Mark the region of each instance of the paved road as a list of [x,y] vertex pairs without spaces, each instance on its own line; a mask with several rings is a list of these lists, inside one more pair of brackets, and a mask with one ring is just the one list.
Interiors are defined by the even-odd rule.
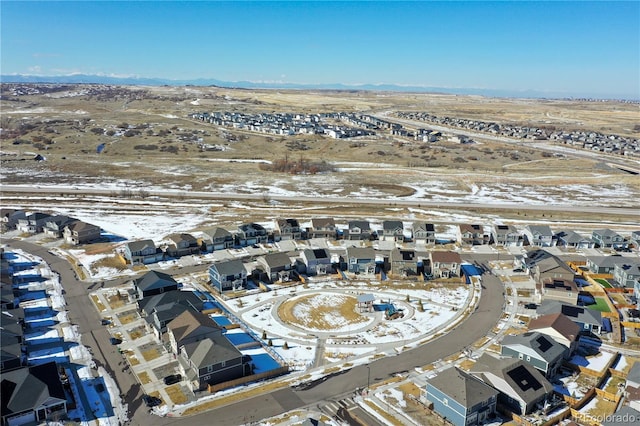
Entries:
[[[566,204],[487,203],[466,203],[394,198],[390,199],[367,198],[321,197],[287,196],[271,194],[267,197],[272,200],[286,202],[312,202],[317,204],[350,205],[402,206],[409,207],[426,207],[450,209],[468,209],[526,211],[593,213],[619,215],[640,216],[640,209],[632,208]],[[114,193],[113,189],[69,187],[61,186],[42,186],[38,187],[22,185],[2,185],[2,194],[15,193],[48,194],[83,195],[110,196]],[[182,199],[246,200],[264,200],[264,194],[253,194],[221,193],[164,189],[159,191],[145,189],[150,196],[165,197],[178,197]]]
[[382,358],[369,364],[370,371],[363,365],[333,376],[306,390],[283,389],[241,401],[200,415],[184,418],[160,418],[149,414],[140,399],[142,393],[132,374],[122,371],[122,358],[108,342],[108,332],[99,324],[100,316],[89,300],[87,284],[78,280],[73,270],[65,260],[50,254],[46,248],[24,241],[9,240],[4,242],[40,257],[51,266],[52,270],[59,274],[65,293],[70,321],[79,325],[83,343],[91,348],[97,363],[104,366],[116,381],[130,409],[131,425],[165,425],[179,423],[186,426],[208,424],[215,415],[215,425],[234,426],[278,415],[294,409],[305,408],[313,409],[320,404],[329,400],[352,394],[358,388],[365,388],[369,382],[374,383],[405,371],[437,361],[457,352],[489,333],[501,316],[505,299],[502,285],[498,278],[490,275],[484,275],[482,294],[477,308],[470,318],[448,333],[427,344],[392,357]]

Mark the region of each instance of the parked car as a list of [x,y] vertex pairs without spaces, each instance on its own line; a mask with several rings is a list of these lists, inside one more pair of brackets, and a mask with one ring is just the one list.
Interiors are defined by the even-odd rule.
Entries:
[[145,394],[141,397],[143,401],[147,407],[154,407],[159,405],[163,402],[160,398],[153,396]]
[[527,309],[535,309],[537,308],[537,304],[533,303],[528,303],[523,306]]
[[516,273],[521,273],[525,272],[524,269],[520,268],[513,269],[513,272]]
[[117,345],[122,343],[122,339],[114,338],[116,337],[111,337],[110,339],[110,343],[113,345]]
[[165,385],[171,385],[180,382],[182,379],[181,375],[179,374],[175,374],[164,377],[164,381]]
[[107,325],[111,324],[111,321],[108,319],[101,319],[101,325]]

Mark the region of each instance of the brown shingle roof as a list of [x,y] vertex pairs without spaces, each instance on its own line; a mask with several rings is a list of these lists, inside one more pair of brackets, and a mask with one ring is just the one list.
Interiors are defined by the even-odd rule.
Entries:
[[459,253],[450,251],[432,251],[431,254],[431,258],[433,262],[444,263],[455,263],[460,264],[462,261]]
[[529,326],[529,330],[533,331],[551,327],[571,342],[575,341],[579,333],[580,329],[578,325],[561,313],[552,314],[544,315],[530,321]]
[[213,332],[220,329],[211,318],[199,312],[191,310],[186,310],[167,325],[167,328],[173,333],[175,340],[179,345],[180,341],[188,337],[202,327],[207,328],[200,331],[208,331]]

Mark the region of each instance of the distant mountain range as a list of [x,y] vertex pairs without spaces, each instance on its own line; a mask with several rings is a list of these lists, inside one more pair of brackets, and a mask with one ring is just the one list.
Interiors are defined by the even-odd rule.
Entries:
[[409,86],[389,84],[372,84],[352,85],[339,83],[335,84],[305,84],[278,82],[265,82],[237,81],[233,82],[209,79],[175,80],[158,78],[116,77],[99,75],[79,74],[51,76],[13,74],[11,75],[0,75],[0,83],[45,83],[68,84],[107,84],[111,85],[186,86],[214,86],[228,88],[263,89],[322,90],[409,92],[428,93],[440,93],[462,95],[478,95],[492,97],[521,98],[566,98],[571,96],[566,94],[541,92],[533,90],[519,91],[495,89],[463,88],[451,88],[416,86]]

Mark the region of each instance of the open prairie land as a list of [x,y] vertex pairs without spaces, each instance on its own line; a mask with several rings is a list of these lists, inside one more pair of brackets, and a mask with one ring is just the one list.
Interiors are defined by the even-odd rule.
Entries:
[[[475,145],[444,141],[425,143],[383,132],[357,138],[335,139],[322,135],[269,135],[221,127],[188,118],[194,112],[294,113],[362,112],[391,119],[394,111],[424,111],[433,115],[571,130],[586,130],[638,138],[638,105],[619,102],[593,102],[565,100],[502,99],[455,95],[348,91],[290,91],[229,89],[214,87],[124,87],[97,85],[1,85],[2,184],[59,185],[102,188],[142,195],[149,187],[188,191],[273,195],[340,196],[346,201],[357,197],[437,200],[482,203],[574,203],[578,205],[637,206],[640,195],[639,177],[610,166],[611,156],[585,155],[571,151],[546,151],[550,141],[501,142],[478,135]],[[330,164],[330,171],[314,174],[290,174],[265,170],[265,165],[284,159],[291,162],[324,161]],[[46,157],[46,161],[33,161],[36,154]],[[416,127],[429,125],[415,122]]]

